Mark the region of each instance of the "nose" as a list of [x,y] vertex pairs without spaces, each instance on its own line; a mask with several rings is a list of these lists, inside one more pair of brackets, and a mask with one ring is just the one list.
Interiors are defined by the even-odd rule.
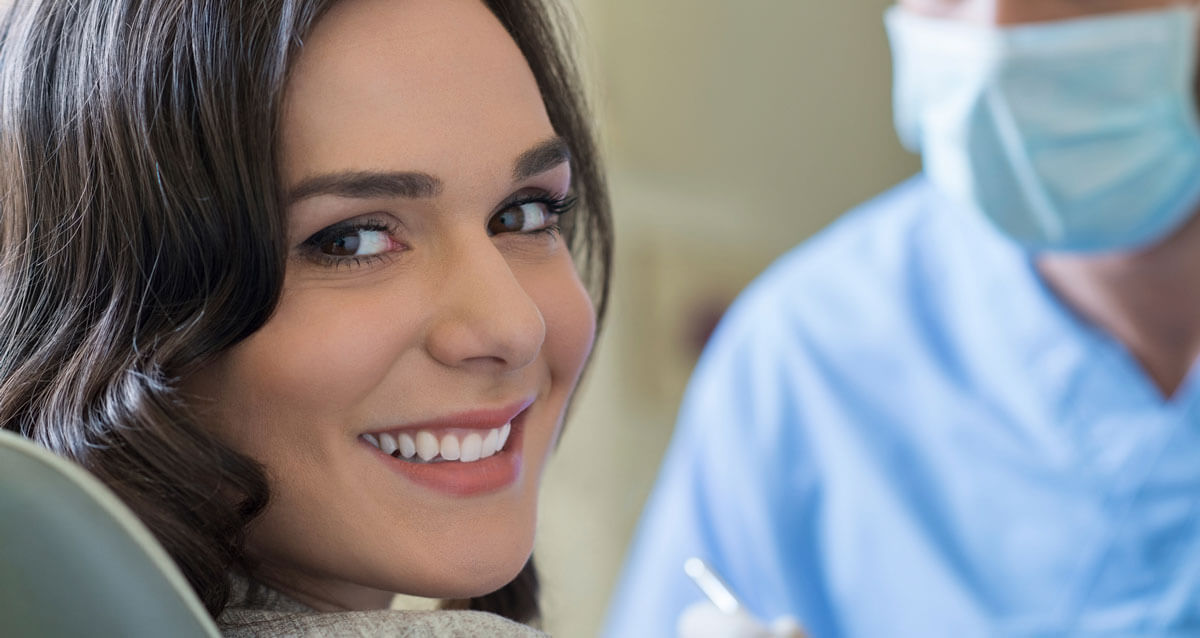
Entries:
[[545,341],[546,325],[540,309],[527,292],[505,258],[487,236],[461,242],[450,252],[439,268],[438,289],[434,291],[435,306],[426,334],[426,349],[434,359],[447,366],[517,370],[534,361]]

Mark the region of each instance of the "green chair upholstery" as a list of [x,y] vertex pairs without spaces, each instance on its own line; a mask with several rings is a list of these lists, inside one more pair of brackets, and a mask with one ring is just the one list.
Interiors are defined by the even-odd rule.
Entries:
[[10,432],[0,430],[0,635],[29,638],[82,636],[102,638],[153,636],[186,638],[219,636],[219,632],[179,570],[147,529],[115,495],[82,468]]

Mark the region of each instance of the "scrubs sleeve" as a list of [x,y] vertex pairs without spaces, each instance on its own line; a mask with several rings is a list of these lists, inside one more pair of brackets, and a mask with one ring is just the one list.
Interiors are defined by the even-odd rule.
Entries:
[[644,513],[610,608],[604,635],[616,638],[674,636],[680,612],[703,596],[682,570],[685,559],[694,555],[707,561],[757,617],[769,620],[785,613],[800,619],[811,634],[828,635],[835,632],[824,601],[817,537],[820,492],[813,452],[807,443],[804,402],[817,399],[803,396],[806,379],[814,376],[784,302],[793,296],[773,294],[759,286],[758,294],[745,294],[728,313],[703,355],[687,391],[671,445]]

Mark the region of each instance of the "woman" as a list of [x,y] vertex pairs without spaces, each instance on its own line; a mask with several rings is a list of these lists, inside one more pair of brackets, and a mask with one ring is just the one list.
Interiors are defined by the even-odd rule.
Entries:
[[[446,607],[491,611],[522,622],[537,619],[536,582],[531,556],[538,481],[603,314],[610,251],[608,205],[586,117],[549,8],[534,0],[285,0],[268,2],[95,0],[68,2],[17,1],[4,26],[0,48],[0,413],[4,425],[87,467],[134,509],[180,565],[209,611],[229,633],[432,630],[521,635],[528,627],[473,612],[380,612],[395,592],[452,599]],[[573,263],[581,263],[590,299]]]

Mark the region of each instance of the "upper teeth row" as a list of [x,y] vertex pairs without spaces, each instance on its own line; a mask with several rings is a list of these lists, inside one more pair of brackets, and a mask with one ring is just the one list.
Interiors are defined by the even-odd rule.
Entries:
[[418,456],[423,461],[431,461],[438,457],[442,460],[451,461],[471,462],[492,456],[503,448],[511,431],[511,424],[507,423],[505,425],[485,431],[473,432],[460,437],[452,433],[444,434],[440,440],[433,433],[423,430],[417,432],[415,437],[407,432],[401,432],[394,435],[389,433],[363,434],[362,438],[386,454],[410,459]]

